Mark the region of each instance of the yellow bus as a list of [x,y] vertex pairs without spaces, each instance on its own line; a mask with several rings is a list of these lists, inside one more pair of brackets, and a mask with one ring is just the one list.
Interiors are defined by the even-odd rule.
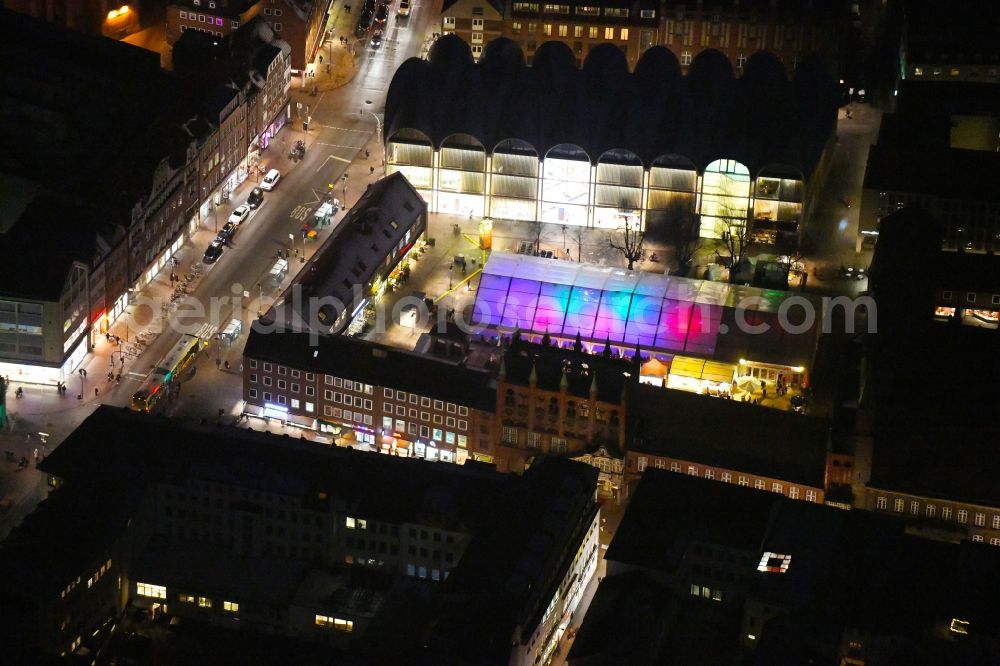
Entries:
[[131,407],[134,411],[151,412],[161,397],[166,394],[170,383],[194,361],[200,349],[200,339],[191,335],[184,335],[152,371],[147,377],[140,389],[133,394],[131,402]]

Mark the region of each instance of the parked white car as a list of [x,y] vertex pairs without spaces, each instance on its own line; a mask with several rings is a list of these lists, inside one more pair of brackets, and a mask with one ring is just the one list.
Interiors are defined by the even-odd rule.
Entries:
[[229,222],[236,226],[240,226],[249,217],[251,210],[249,206],[244,204],[235,208],[229,218]]
[[280,178],[280,172],[276,169],[271,169],[264,177],[261,182],[261,188],[266,191],[270,191],[274,189]]

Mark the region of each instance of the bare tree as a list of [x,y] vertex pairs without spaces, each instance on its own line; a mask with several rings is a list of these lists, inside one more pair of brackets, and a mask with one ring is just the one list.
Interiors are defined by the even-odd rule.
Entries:
[[622,253],[628,264],[628,270],[633,270],[634,262],[639,260],[643,253],[643,245],[645,233],[638,220],[632,221],[632,216],[626,215],[624,219],[624,225],[613,232],[609,242],[610,247]]
[[525,223],[528,227],[529,233],[529,239],[533,246],[533,251],[537,254],[540,250],[540,245],[543,239],[543,233],[544,225],[541,220],[532,220]]
[[665,220],[665,229],[668,243],[674,247],[676,260],[679,266],[679,273],[683,275],[687,273],[690,268],[700,244],[700,216],[694,211],[690,202],[680,198],[673,198],[664,212]]
[[724,203],[719,207],[719,219],[724,225],[721,242],[731,259],[730,274],[730,282],[735,281],[738,269],[746,258],[750,241],[751,229],[746,212]]
[[577,261],[582,263],[582,249],[584,242],[587,229],[583,226],[574,226],[570,233],[570,240],[576,245],[577,251]]

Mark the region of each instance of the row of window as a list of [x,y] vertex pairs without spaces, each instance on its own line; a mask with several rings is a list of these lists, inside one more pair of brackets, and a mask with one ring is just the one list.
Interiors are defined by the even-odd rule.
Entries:
[[424,566],[417,566],[413,564],[407,564],[407,575],[411,577],[416,577],[422,579],[427,579],[430,573],[430,579],[434,581],[439,581],[443,579],[447,579],[450,571],[433,568],[429,570]]
[[[291,368],[278,364],[277,367],[277,374],[281,376],[290,375],[293,379],[302,377],[303,373],[297,369]],[[270,362],[263,362],[263,372],[274,372],[274,365]],[[314,382],[316,378],[315,373],[311,372],[304,372],[306,382]],[[256,370],[259,366],[257,359],[249,359],[249,367]],[[331,384],[334,378],[328,375],[326,384]]]
[[706,586],[700,586],[693,583],[690,587],[690,593],[692,596],[701,597],[707,599],[711,599],[718,602],[722,602],[722,591],[718,589],[713,589]]
[[[207,16],[203,14],[198,14],[191,12],[180,11],[179,19],[186,20],[196,21],[200,23],[206,23],[219,26],[224,26],[224,19],[220,17]],[[234,29],[239,27],[239,21],[232,21],[232,26]],[[215,3],[211,3],[213,9]]]
[[[280,394],[273,396],[271,392],[264,391],[262,397],[264,402],[271,402],[276,398],[277,404],[289,407],[296,410],[303,409],[308,413],[315,413],[315,403],[311,401],[302,402],[299,398],[292,398],[289,400],[287,396]],[[252,388],[248,390],[248,394],[251,399],[256,399],[258,396],[258,389]],[[330,407],[326,407],[325,410],[329,416]]]
[[[934,76],[941,76],[943,72],[943,67],[933,67],[928,74]],[[961,75],[961,69],[957,67],[951,67],[949,72],[951,77],[957,77]],[[914,67],[914,76],[920,77],[925,75],[925,69],[922,67]],[[989,77],[997,77],[1000,72],[997,68],[990,68],[986,71]],[[981,70],[974,69],[967,73],[972,77],[978,76]]]
[[433,409],[440,411],[447,411],[447,413],[457,413],[462,416],[468,415],[468,408],[451,402],[446,403],[441,400],[435,400],[412,393],[408,394],[404,391],[394,390],[390,388],[383,388],[383,395],[385,399],[394,399],[404,403],[408,401],[410,405],[417,405],[419,400],[420,407],[430,407],[433,403]]
[[[387,415],[382,421],[383,432],[388,433],[394,432],[400,435],[407,435],[429,439],[435,442],[443,442],[450,445],[457,445],[461,448],[467,448],[467,435],[456,433],[452,431],[448,431],[398,419],[394,420]],[[464,420],[458,423],[465,424]]]
[[181,25],[180,27],[182,32],[189,30],[193,30],[206,33],[218,37],[224,37],[223,33],[218,31],[208,30],[201,28]]
[[315,617],[315,625],[320,628],[326,629],[330,629],[347,633],[353,632],[354,621],[317,614]]
[[[800,499],[800,488],[794,485],[788,484],[788,498],[793,499]],[[641,472],[648,468],[648,456],[637,456],[637,469]],[[772,481],[770,491],[784,495],[785,486],[782,482]],[[760,490],[767,490],[767,484],[764,479],[756,478],[753,482],[753,488]],[[807,489],[805,493],[805,501],[817,502],[817,491]],[[686,465],[686,474],[694,476],[700,476],[699,467],[695,465]],[[749,486],[751,477],[747,475],[737,475],[737,483],[741,486]],[[658,457],[653,460],[656,469],[667,469],[666,460]],[[704,478],[710,480],[716,480],[716,471],[707,467],[704,471]],[[733,482],[733,474],[729,472],[721,472],[720,481],[728,483]],[[669,467],[670,471],[678,473],[682,471],[681,463],[672,460]]]
[[[300,384],[296,382],[289,382],[283,379],[277,379],[277,388],[281,390],[290,390],[294,393],[299,393],[301,388]],[[315,396],[315,387],[308,384],[305,387],[305,396]],[[269,375],[262,378],[262,385],[269,387],[273,385],[274,381]],[[258,375],[255,373],[249,373],[249,382],[255,385],[258,381]],[[327,390],[328,400],[331,392]]]
[[[514,2],[512,11],[519,12],[538,12],[541,7],[542,13],[570,15],[570,5],[552,4],[542,4],[531,2]],[[604,7],[603,15],[607,17],[620,18],[629,18],[629,9],[616,7]],[[574,14],[582,16],[600,16],[602,7],[598,6],[576,6]],[[640,18],[647,19],[653,19],[657,16],[654,9],[640,9]]]
[[[954,510],[948,506],[942,506],[941,511],[941,520],[951,520],[954,513],[957,522],[961,524],[967,524],[969,519],[969,511],[965,509]],[[974,512],[973,524],[978,527],[985,527],[987,522],[986,512]],[[929,518],[935,518],[937,514],[937,505],[926,502],[923,515]],[[910,515],[917,516],[921,515],[921,501],[911,500],[909,504]],[[907,506],[903,499],[898,498],[893,501],[893,510],[897,513],[903,513]],[[888,510],[888,498],[884,496],[879,496],[876,501],[878,510]],[[1000,513],[992,515],[991,529],[1000,529]]]
[[[969,303],[975,303],[977,299],[977,292],[966,292],[965,300]],[[951,301],[953,298],[953,292],[950,290],[942,290],[942,300],[947,301]],[[991,297],[991,305],[1000,306],[1000,294],[993,294]]]
[[[395,412],[396,416],[408,417],[411,419],[417,419],[419,413],[419,419],[424,422],[439,425],[443,424],[450,428],[457,428],[464,431],[468,429],[468,422],[463,419],[457,419],[452,416],[443,417],[439,414],[430,415],[432,413],[425,411],[419,411],[414,408],[408,408],[402,405],[394,405],[387,402],[383,404],[383,414],[387,415],[391,415]],[[365,408],[370,410],[371,406],[370,401],[365,400]],[[333,402],[338,402],[335,398]]]
[[[608,27],[588,26],[586,36],[590,39],[599,39],[603,33],[604,40],[615,40],[616,27]],[[561,37],[569,37],[569,26],[564,24],[555,25],[555,34]],[[511,30],[514,35],[521,35],[523,28],[522,23],[516,21],[511,23]],[[618,36],[621,41],[627,41],[629,37],[629,28],[618,28]],[[542,35],[553,36],[553,24],[542,24]],[[573,26],[573,37],[582,38],[584,34],[584,26]],[[528,22],[526,32],[528,34],[536,34],[538,25]]]
[[[389,388],[383,388],[383,396],[387,399],[394,399],[401,402],[428,408],[462,416],[467,416],[469,412],[468,407],[449,402]],[[324,375],[324,384],[329,386],[372,396],[375,388],[370,384],[329,375]],[[273,363],[263,361],[262,366],[264,373],[276,372],[280,376],[289,375],[293,380],[302,377],[302,371],[278,364],[276,370]],[[325,391],[325,399],[359,407],[363,406],[356,399],[330,391]],[[315,374],[311,372],[304,372],[305,393],[308,397],[314,395],[314,390],[307,382],[315,382]],[[249,369],[254,370],[261,366],[256,359],[249,359]],[[277,388],[286,389],[285,380],[277,379]],[[266,386],[271,386],[271,379],[265,375],[261,383]],[[256,373],[250,373],[250,383],[257,383],[258,378]],[[298,392],[300,387],[298,383],[290,383],[292,392]],[[363,408],[372,410],[371,400],[365,400]],[[340,400],[335,399],[337,395],[342,395]],[[393,411],[386,407],[387,414]]]

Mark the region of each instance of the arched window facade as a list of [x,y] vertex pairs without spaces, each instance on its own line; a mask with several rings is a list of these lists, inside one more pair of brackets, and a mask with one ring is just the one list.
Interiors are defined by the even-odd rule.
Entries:
[[486,150],[479,140],[467,134],[454,134],[444,139],[439,152],[439,160],[436,211],[444,213],[481,216],[485,215]]
[[747,167],[735,160],[721,159],[713,162],[706,167],[702,182],[701,204],[699,212],[701,216],[700,234],[704,238],[720,239],[728,232],[736,228],[742,228],[747,222],[747,218],[750,208],[751,182],[749,171]]
[[387,159],[386,170],[387,174],[401,172],[429,203],[432,199],[434,185],[434,148],[430,139],[423,133],[418,130],[407,128],[394,133],[386,142],[386,153]]
[[548,151],[542,165],[543,180],[540,219],[544,222],[577,226],[588,226],[592,202],[591,197],[592,167],[589,155],[581,147],[570,144],[559,144]]
[[525,141],[517,139],[507,139],[498,143],[494,149],[490,161],[490,216],[505,219],[535,221],[537,213],[539,160],[537,152],[532,145]]

